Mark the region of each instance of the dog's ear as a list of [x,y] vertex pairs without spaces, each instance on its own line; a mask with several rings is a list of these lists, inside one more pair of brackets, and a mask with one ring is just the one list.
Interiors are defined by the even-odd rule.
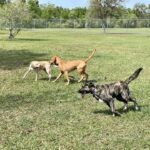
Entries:
[[59,64],[61,60],[60,57],[56,56],[54,58],[54,62],[57,66]]
[[95,87],[94,83],[90,82],[89,85],[89,87]]
[[87,81],[83,81],[83,84],[89,86],[89,87],[95,85],[91,82],[86,80]]
[[57,62],[57,56],[54,56],[52,57],[50,62],[52,63],[50,64],[55,64],[56,66]]
[[53,59],[54,64],[56,64],[57,59],[56,55]]

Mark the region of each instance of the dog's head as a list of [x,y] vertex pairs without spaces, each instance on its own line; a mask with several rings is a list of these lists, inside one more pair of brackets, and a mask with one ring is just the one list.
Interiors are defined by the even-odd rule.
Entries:
[[82,97],[83,99],[85,95],[93,92],[93,90],[95,87],[95,85],[91,82],[87,82],[80,88],[82,89],[79,89],[78,93],[80,93]]
[[60,62],[61,58],[60,60],[60,57],[57,56],[53,56],[50,61],[50,64],[53,65],[54,65],[58,66]]

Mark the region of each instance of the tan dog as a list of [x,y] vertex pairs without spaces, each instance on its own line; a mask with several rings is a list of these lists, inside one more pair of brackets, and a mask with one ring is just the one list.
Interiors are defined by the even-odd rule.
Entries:
[[35,81],[37,81],[38,77],[38,73],[40,70],[44,70],[48,75],[48,79],[50,80],[51,78],[50,69],[50,65],[51,65],[49,61],[32,61],[32,63],[31,61],[28,69],[26,73],[24,74],[23,79],[25,78],[30,71],[34,70],[36,73]]
[[59,71],[60,69],[60,73],[57,77],[53,82],[56,82],[63,74],[64,76],[67,80],[67,84],[68,86],[70,82],[69,75],[68,77],[69,72],[74,71],[72,70],[77,70],[78,74],[80,75],[80,79],[77,81],[80,82],[85,78],[86,81],[88,78],[88,74],[85,72],[86,68],[86,67],[88,60],[90,60],[94,54],[96,50],[97,49],[94,49],[91,55],[85,60],[79,60],[65,61],[60,58],[61,57],[56,56],[52,57],[51,62],[50,60],[51,64],[58,65]]

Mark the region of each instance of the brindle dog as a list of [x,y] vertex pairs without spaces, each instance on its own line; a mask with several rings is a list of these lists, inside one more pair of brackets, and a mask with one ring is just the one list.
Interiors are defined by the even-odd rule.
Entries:
[[95,99],[99,101],[102,101],[108,105],[110,109],[113,114],[113,116],[117,116],[116,115],[120,116],[120,113],[115,110],[114,102],[114,98],[115,98],[120,101],[124,102],[125,106],[124,104],[123,110],[127,110],[128,106],[128,102],[133,102],[136,110],[139,110],[139,108],[137,104],[136,99],[130,96],[130,91],[128,85],[129,83],[138,77],[143,68],[139,68],[128,78],[124,81],[119,81],[114,83],[101,85],[94,85],[94,84],[90,82],[86,82],[78,92],[81,94],[82,98],[87,94],[89,93],[92,94]]

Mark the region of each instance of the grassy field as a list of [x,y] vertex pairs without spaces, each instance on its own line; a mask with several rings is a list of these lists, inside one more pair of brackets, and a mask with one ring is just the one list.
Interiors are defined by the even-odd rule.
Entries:
[[[150,90],[150,29],[109,29],[105,35],[98,29],[48,29],[42,30],[29,30],[23,31],[12,41],[7,40],[7,31],[0,31],[0,149],[5,150],[20,150],[24,149],[29,150],[86,150],[98,150],[102,149],[109,150],[145,150],[150,150]],[[78,76],[76,72],[71,73],[75,78],[69,86],[65,86],[64,78],[61,78],[57,83],[47,82],[47,75],[41,71],[39,82],[34,82],[35,73],[30,73],[26,80],[21,79],[31,60],[48,60],[54,55],[58,55],[65,59],[85,59],[95,47],[97,50],[93,58],[89,61],[87,69],[90,80],[95,80],[99,83],[110,83],[121,79],[124,80],[139,67],[145,68],[137,79],[130,84],[132,95],[136,97],[142,111],[134,111],[132,104],[131,104],[128,111],[124,113],[121,109],[123,104],[116,101],[116,108],[122,113],[122,117],[113,117],[105,104],[96,102],[89,94],[82,101],[77,92],[81,85],[77,82]],[[58,74],[57,68],[52,68],[52,76],[53,80]]]

